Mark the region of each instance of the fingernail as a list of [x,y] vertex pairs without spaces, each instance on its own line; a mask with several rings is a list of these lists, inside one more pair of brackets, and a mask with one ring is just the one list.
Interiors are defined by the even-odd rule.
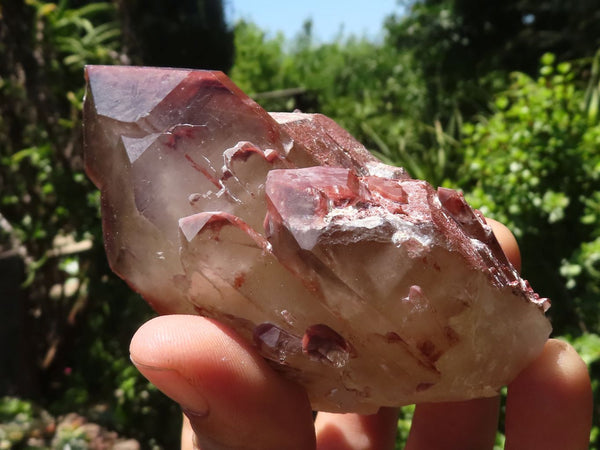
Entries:
[[203,395],[185,378],[177,371],[173,369],[153,366],[138,362],[131,358],[132,362],[143,375],[162,392],[179,404],[185,413],[197,417],[206,417],[209,413],[209,406],[207,401]]

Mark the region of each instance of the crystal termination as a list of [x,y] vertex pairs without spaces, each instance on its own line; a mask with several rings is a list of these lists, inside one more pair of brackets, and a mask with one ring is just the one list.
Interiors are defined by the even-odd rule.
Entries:
[[106,252],[112,269],[159,312],[200,314],[219,319],[249,341],[280,373],[304,385],[315,410],[373,413],[381,406],[396,406],[418,402],[451,401],[494,395],[539,354],[552,328],[544,314],[550,302],[538,296],[506,259],[484,218],[467,204],[460,193],[411,178],[403,169],[384,165],[331,119],[317,114],[267,113],[221,73],[191,70],[88,65],[84,119],[86,172],[101,190],[102,216]]

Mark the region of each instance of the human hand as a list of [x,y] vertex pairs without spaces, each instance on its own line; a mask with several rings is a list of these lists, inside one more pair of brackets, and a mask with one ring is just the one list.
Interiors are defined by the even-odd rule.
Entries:
[[[383,407],[376,415],[318,413],[315,421],[306,394],[300,386],[283,378],[274,371],[254,349],[232,331],[216,321],[198,316],[175,315],[158,317],[143,325],[133,338],[130,349],[132,361],[145,376],[167,395],[180,404],[186,416],[182,437],[182,449],[192,449],[194,441],[199,449],[366,449],[381,450],[394,448],[397,419],[397,409]],[[592,415],[592,392],[586,366],[571,346],[561,341],[550,339],[539,357],[509,385],[506,407],[506,449],[546,450],[587,449]],[[491,449],[494,443],[499,411],[499,397],[460,402],[417,405],[406,450],[460,449]],[[519,251],[512,234],[497,222],[489,221],[507,256],[516,267],[520,267]]]

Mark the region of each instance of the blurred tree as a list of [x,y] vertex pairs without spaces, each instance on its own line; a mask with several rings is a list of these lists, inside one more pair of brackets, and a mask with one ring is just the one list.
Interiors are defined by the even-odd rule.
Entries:
[[124,41],[128,54],[132,55],[134,62],[154,66],[193,68],[228,71],[233,60],[233,32],[226,23],[222,0],[174,0],[166,2],[162,0],[117,0],[124,28]]
[[[122,48],[123,33],[136,34],[137,29],[124,29],[116,1],[62,0],[56,3],[42,0],[13,0],[0,3],[0,264],[4,269],[0,274],[0,312],[0,325],[11,338],[4,341],[9,350],[0,354],[0,395],[13,394],[36,401],[56,415],[76,410],[114,429],[141,437],[145,447],[160,446],[175,448],[181,419],[177,406],[168,401],[140,375],[129,362],[128,343],[135,329],[152,315],[148,306],[110,272],[103,250],[99,216],[100,197],[83,172],[80,115],[84,90],[83,68],[85,64],[128,64],[133,60]],[[232,54],[232,34],[224,26],[221,2],[206,2],[167,6],[184,17],[178,26],[160,30],[165,46],[147,47],[158,55],[172,50],[173,62],[227,68]],[[156,2],[156,22],[167,22],[170,12],[160,10]],[[191,33],[197,25],[205,35]],[[223,37],[222,47],[211,38]],[[150,5],[144,16],[148,21],[152,11]],[[135,60],[140,61],[144,55],[135,54]]]
[[428,114],[430,118],[440,117],[445,124],[459,113],[468,117],[485,109],[490,97],[510,72],[517,70],[533,76],[537,72],[539,58],[546,52],[552,52],[561,61],[593,56],[600,43],[600,29],[597,25],[600,19],[600,4],[595,0],[583,0],[575,2],[564,0],[517,0],[482,2],[475,0],[414,0],[411,4],[409,13],[404,17],[393,16],[388,19],[387,26],[393,44],[417,54],[427,84],[428,94]]
[[[575,334],[590,330],[597,330],[600,325],[600,310],[598,300],[588,304],[580,299],[593,293],[585,283],[589,278],[579,276],[587,266],[595,271],[594,251],[581,250],[589,257],[573,256],[584,242],[594,242],[584,245],[597,247],[594,239],[600,235],[600,223],[598,219],[598,192],[600,188],[600,127],[585,108],[585,89],[577,87],[577,78],[589,69],[588,65],[576,68],[570,63],[556,63],[553,54],[545,54],[540,76],[534,79],[523,73],[513,73],[511,87],[495,96],[493,115],[465,125],[462,144],[465,154],[459,185],[468,192],[469,200],[487,214],[507,224],[518,236],[523,253],[530,256],[524,258],[523,272],[541,294],[552,298],[553,304],[550,313],[556,334]],[[572,279],[567,284],[561,274]],[[600,283],[595,275],[591,278]]]
[[513,0],[481,3],[475,0],[417,0],[412,3],[410,14],[405,17],[391,17],[387,24],[397,45],[415,50],[424,56],[423,63],[427,65],[434,64],[442,72],[453,78],[467,78],[481,76],[492,70],[521,71],[535,76],[540,56],[547,52],[555,54],[558,60],[571,60],[592,56],[600,45],[600,32],[597,26],[600,16],[600,5],[595,0],[583,0],[575,2],[564,0]]
[[285,56],[283,47],[284,35],[279,34],[273,38],[269,38],[266,32],[251,22],[241,21],[235,25],[234,32],[235,53],[234,64],[231,69],[230,76],[242,90],[249,94],[253,94],[281,89],[285,86],[282,69]]
[[[542,67],[537,78],[518,72],[512,73],[510,87],[494,96],[493,113],[464,125],[461,146],[464,150],[464,162],[459,168],[460,177],[455,185],[464,189],[468,200],[485,214],[503,222],[517,234],[523,256],[523,274],[541,295],[550,297],[552,305],[548,313],[552,321],[554,336],[562,336],[572,343],[590,368],[595,397],[595,425],[600,417],[600,391],[598,383],[600,372],[600,154],[600,126],[597,115],[597,100],[600,87],[600,52],[593,61],[557,62],[553,54],[542,56]],[[590,449],[600,449],[600,430],[596,425],[591,434]],[[590,81],[587,90],[581,80],[588,77]]]
[[[54,285],[61,286],[69,276],[59,269],[62,257],[54,251],[56,237],[81,241],[98,227],[87,198],[87,184],[82,175],[82,157],[79,143],[81,135],[78,106],[81,100],[81,70],[85,60],[108,64],[118,58],[117,45],[118,29],[115,22],[108,20],[114,12],[109,4],[99,3],[75,10],[69,9],[64,1],[60,5],[33,1],[27,2],[16,1],[3,4],[0,19],[0,136],[0,254],[17,253],[26,262],[28,273],[24,310],[27,314],[23,326],[27,331],[27,339],[20,351],[29,355],[22,370],[26,375],[16,378],[14,388],[30,394],[39,393],[46,378],[41,376],[40,368],[48,369],[66,330],[68,313],[78,296],[59,296],[58,301],[49,301],[50,291]],[[99,18],[105,23],[96,27],[91,26],[91,21]],[[31,381],[26,386],[21,383],[24,379]]]
[[346,128],[370,149],[386,160],[406,167],[413,175],[439,184],[454,172],[450,156],[457,143],[443,131],[439,123],[424,123],[425,81],[413,55],[385,41],[380,43],[354,37],[327,43],[316,43],[313,37],[310,22],[306,23],[301,33],[291,42],[285,41],[281,35],[270,37],[252,23],[240,22],[235,27],[236,58],[231,73],[232,79],[268,110],[292,110],[299,108],[305,112],[320,112],[333,118]]

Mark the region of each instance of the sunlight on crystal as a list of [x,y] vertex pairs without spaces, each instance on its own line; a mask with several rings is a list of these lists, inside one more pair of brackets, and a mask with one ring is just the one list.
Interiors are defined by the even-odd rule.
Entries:
[[220,72],[110,66],[88,66],[84,121],[86,172],[101,190],[105,248],[111,268],[162,314],[189,313],[213,317],[234,329],[282,374],[304,386],[315,410],[373,413],[381,406],[397,406],[420,402],[463,400],[494,395],[539,354],[552,328],[544,315],[550,300],[538,296],[510,265],[482,215],[467,204],[459,192],[412,179],[404,169],[383,164],[335,122],[320,114],[266,113]]

